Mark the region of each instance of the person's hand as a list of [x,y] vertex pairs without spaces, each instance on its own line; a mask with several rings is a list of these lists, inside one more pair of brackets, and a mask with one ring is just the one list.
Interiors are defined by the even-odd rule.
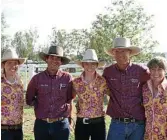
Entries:
[[71,117],[68,117],[69,123],[71,126],[72,118]]

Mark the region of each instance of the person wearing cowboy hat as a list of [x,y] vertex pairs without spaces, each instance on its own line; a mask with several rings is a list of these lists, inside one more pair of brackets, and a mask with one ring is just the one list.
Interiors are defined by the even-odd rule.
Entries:
[[60,65],[64,65],[69,63],[70,62],[69,58],[64,56],[63,53],[63,48],[58,46],[51,46],[48,51],[48,53],[40,52],[39,54],[40,58],[46,62],[47,66],[46,70],[34,76],[31,80],[28,86],[26,96],[26,103],[29,105],[34,106],[35,114],[36,118],[34,126],[34,130],[35,140],[68,140],[69,138],[70,131],[69,126],[69,122],[68,117],[70,117],[71,110],[72,90],[72,77],[69,73],[62,71],[59,69]]
[[77,117],[75,131],[75,140],[89,140],[90,136],[92,140],[105,140],[106,138],[105,120],[104,117],[105,114],[103,106],[104,96],[109,93],[109,89],[107,88],[107,84],[105,79],[96,72],[97,67],[103,67],[105,63],[103,62],[99,62],[97,56],[97,55],[94,49],[87,49],[85,53],[82,61],[76,61],[76,63],[84,69],[83,73],[77,78],[73,80],[73,94],[78,96],[77,105]]
[[103,75],[105,78],[107,82],[110,89],[110,94],[111,98],[110,98],[107,110],[107,113],[112,119],[109,130],[107,140],[117,140],[115,139],[122,140],[143,140],[144,138],[145,124],[145,118],[144,109],[142,101],[142,87],[143,85],[149,78],[148,68],[139,65],[131,62],[131,57],[132,57],[139,54],[140,52],[140,48],[135,46],[130,45],[130,39],[126,38],[115,38],[113,41],[113,47],[107,50],[106,51],[107,54],[113,57],[116,61],[116,63],[109,66],[104,69]]
[[18,71],[19,65],[23,64],[25,62],[26,58],[19,58],[17,54],[16,53],[15,49],[11,48],[8,48],[4,53],[1,59],[2,72],[1,75],[1,139],[4,140],[23,140],[23,133],[22,129],[23,117],[24,94],[23,89],[23,84],[17,73]]

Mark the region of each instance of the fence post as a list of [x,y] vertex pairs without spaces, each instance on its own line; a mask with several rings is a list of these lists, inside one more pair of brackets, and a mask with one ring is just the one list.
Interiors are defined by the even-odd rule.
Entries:
[[33,64],[29,64],[29,70],[28,75],[29,73],[28,81],[32,80],[31,79],[35,74],[35,65]]

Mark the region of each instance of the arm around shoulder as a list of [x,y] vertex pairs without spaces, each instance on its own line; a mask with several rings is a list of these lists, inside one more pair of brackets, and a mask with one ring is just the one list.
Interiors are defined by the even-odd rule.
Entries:
[[150,74],[148,68],[145,68],[143,71],[142,75],[141,76],[141,83],[144,84],[150,79]]

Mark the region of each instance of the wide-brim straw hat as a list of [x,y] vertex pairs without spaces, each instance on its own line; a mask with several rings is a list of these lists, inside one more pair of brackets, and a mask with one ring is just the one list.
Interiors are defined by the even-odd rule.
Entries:
[[87,49],[84,55],[82,60],[80,61],[75,61],[75,63],[82,67],[83,67],[82,63],[85,62],[89,62],[98,63],[98,66],[99,68],[105,66],[105,62],[103,61],[98,61],[98,58],[96,53],[94,49]]
[[17,54],[15,49],[13,48],[8,48],[4,53],[2,57],[1,62],[2,63],[9,60],[15,60],[19,61],[19,65],[23,64],[26,60],[26,58],[19,58]]
[[40,51],[39,56],[42,60],[46,61],[46,57],[48,57],[50,55],[60,57],[63,65],[68,64],[70,62],[70,58],[69,58],[65,56],[64,57],[64,52],[62,47],[56,46],[50,46],[50,47],[47,53],[41,52]]
[[113,47],[107,50],[105,48],[105,51],[108,55],[113,56],[114,56],[114,51],[117,49],[127,49],[131,51],[130,56],[138,55],[141,51],[141,49],[140,48],[133,45],[131,45],[130,40],[131,39],[125,38],[115,38],[113,42]]

